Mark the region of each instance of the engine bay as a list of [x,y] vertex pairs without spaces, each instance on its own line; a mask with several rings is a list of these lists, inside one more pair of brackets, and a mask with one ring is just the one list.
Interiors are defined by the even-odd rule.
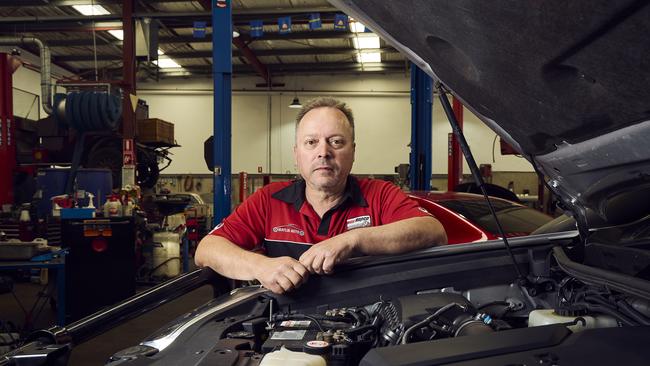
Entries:
[[[277,295],[257,286],[239,288],[179,318],[136,346],[122,350],[111,357],[109,365],[137,364],[236,365],[365,365],[398,365],[449,364],[467,365],[574,364],[604,365],[620,363],[644,365],[650,352],[642,343],[644,339],[650,339],[650,300],[640,291],[621,288],[607,276],[621,275],[590,267],[598,276],[576,272],[560,254],[554,253],[555,263],[548,247],[516,253],[527,265],[526,277],[513,279],[511,264],[502,252],[480,251],[463,255],[463,262],[455,256],[433,257],[416,265],[412,262],[383,263],[310,280],[306,287],[287,295]],[[392,266],[399,267],[406,276],[396,276]]]
[[[392,361],[376,359],[382,350],[392,353],[412,345],[420,345],[429,349],[438,342],[447,342],[462,338],[472,339],[478,347],[487,339],[492,339],[497,334],[515,331],[526,332],[534,327],[547,328],[548,335],[541,337],[543,342],[557,345],[558,330],[565,337],[588,329],[613,328],[650,324],[650,302],[613,292],[603,287],[587,285],[572,277],[567,276],[557,281],[548,278],[538,279],[538,286],[528,287],[512,284],[457,291],[452,288],[433,289],[391,299],[377,298],[377,302],[308,312],[291,310],[290,306],[278,306],[273,296],[259,296],[253,311],[242,317],[228,317],[217,322],[223,330],[213,352],[223,357],[200,364],[265,365],[286,365],[295,361],[302,365],[353,365],[396,364]],[[530,342],[540,342],[539,338],[526,333],[499,341],[500,347],[531,348]],[[112,360],[120,364],[129,349],[115,355]],[[226,358],[233,362],[221,363]],[[464,348],[463,354],[470,351]]]

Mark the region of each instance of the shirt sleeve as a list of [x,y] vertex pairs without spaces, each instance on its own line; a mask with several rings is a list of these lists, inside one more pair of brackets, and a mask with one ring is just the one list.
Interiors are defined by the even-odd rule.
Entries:
[[407,196],[403,191],[393,184],[389,182],[381,182],[382,186],[379,191],[380,193],[381,217],[381,225],[386,224],[410,218],[419,217],[434,217],[429,212]]
[[220,236],[247,250],[256,250],[260,247],[264,237],[264,231],[269,199],[267,190],[263,188],[258,190],[241,204],[236,209],[210,232],[209,235]]

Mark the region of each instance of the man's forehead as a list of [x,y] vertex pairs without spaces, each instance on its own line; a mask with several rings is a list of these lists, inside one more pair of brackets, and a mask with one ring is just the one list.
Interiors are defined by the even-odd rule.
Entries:
[[313,127],[317,128],[322,127],[322,123],[335,122],[340,122],[349,128],[351,128],[350,124],[346,116],[343,112],[336,108],[330,107],[320,107],[309,111],[310,112],[306,113],[299,123],[298,128],[300,130],[302,126],[309,125],[312,124],[308,122],[316,122]]

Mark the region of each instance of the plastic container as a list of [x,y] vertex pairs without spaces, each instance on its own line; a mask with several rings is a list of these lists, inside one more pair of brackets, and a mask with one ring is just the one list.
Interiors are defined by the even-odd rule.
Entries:
[[[27,242],[17,241],[13,239],[8,241],[0,242],[0,260],[28,260],[38,254],[39,250],[42,246],[43,239],[37,239],[33,241]],[[47,244],[47,241],[44,242]]]
[[19,222],[19,240],[26,242],[30,241],[34,239],[34,229],[29,213],[29,209],[22,209],[20,213]]
[[586,320],[586,326],[579,322],[575,325],[567,326],[571,331],[576,332],[591,328],[597,328],[618,327],[618,322],[613,317],[604,315],[592,316],[588,315],[576,316],[562,316],[557,314],[554,309],[543,309],[530,311],[528,325],[530,327],[547,325],[551,324],[566,323],[573,322],[578,316]]
[[180,249],[181,245],[180,234],[172,232],[163,231],[154,233],[153,238],[154,243],[152,257],[152,275],[166,277],[170,278],[180,275]]
[[122,205],[118,197],[114,195],[110,195],[104,205],[104,217],[115,217],[122,216]]
[[279,350],[266,354],[259,366],[327,366],[325,359],[322,356],[312,355],[302,352],[296,352],[288,350],[284,346]]
[[[112,191],[112,174],[110,169],[98,168],[84,168],[78,170],[76,176],[76,185],[77,189],[92,193],[95,197],[95,202],[97,205],[105,201],[107,196],[111,195]],[[88,199],[83,199],[80,206],[88,206]]]
[[68,168],[46,168],[38,170],[36,177],[36,186],[37,192],[40,191],[40,195],[41,197],[37,204],[37,214],[40,219],[46,217],[50,214],[52,206],[51,198],[65,193],[66,181],[69,175],[70,169]]

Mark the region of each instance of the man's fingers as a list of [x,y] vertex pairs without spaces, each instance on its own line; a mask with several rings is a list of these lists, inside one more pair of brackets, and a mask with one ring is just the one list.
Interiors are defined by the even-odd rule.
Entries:
[[291,290],[295,287],[294,283],[290,277],[286,274],[281,274],[276,277],[276,283],[283,289],[283,293]]
[[311,266],[314,272],[320,274],[324,274],[323,269],[323,262],[325,258],[324,257],[321,252],[319,254],[315,256],[312,262]]
[[309,276],[309,269],[301,263],[299,262],[293,266],[294,271],[298,273],[302,279],[301,282],[306,282]]
[[310,273],[314,273],[313,262],[314,258],[313,251],[310,249],[303,253],[299,259],[299,263]]
[[324,261],[323,260],[322,268],[323,272],[327,274],[331,274],[332,273],[335,262],[335,257],[331,256],[330,257],[326,257]]

